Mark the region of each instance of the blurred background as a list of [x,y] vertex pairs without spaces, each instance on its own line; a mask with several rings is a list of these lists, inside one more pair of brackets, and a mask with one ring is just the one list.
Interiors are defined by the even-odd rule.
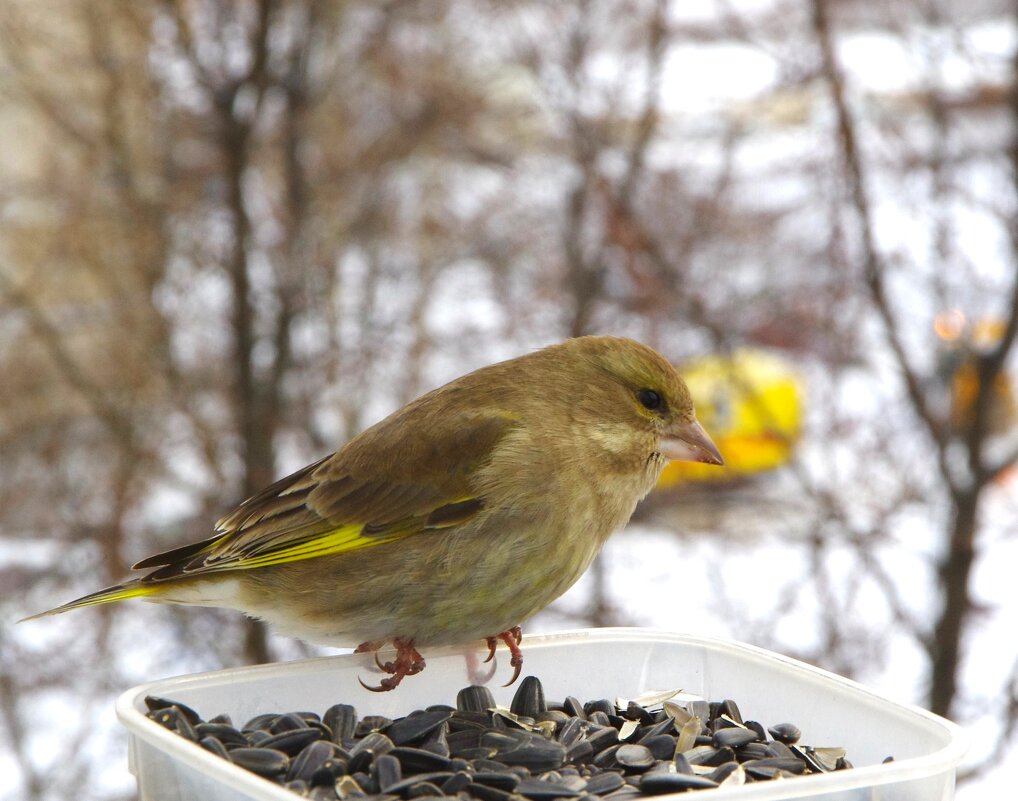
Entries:
[[741,639],[815,663],[962,722],[974,736],[958,798],[1002,797],[1018,764],[1018,494],[1014,340],[1018,327],[1018,11],[1005,0],[368,0],[93,0],[2,0],[0,10],[0,764],[2,801],[117,801],[135,796],[111,702],[126,687],[163,676],[325,652],[266,632],[235,613],[126,604],[15,626],[15,619],[122,578],[140,557],[209,535],[213,521],[254,490],[322,455],[409,399],[466,371],[573,335],[608,332],[642,339],[684,367],[704,421],[731,465],[722,472],[673,467],[581,583],[526,628],[529,632],[594,625],[642,625]]

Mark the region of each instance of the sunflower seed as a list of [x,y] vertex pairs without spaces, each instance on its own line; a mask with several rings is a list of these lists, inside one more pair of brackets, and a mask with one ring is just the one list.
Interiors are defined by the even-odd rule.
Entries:
[[641,725],[650,725],[654,723],[654,715],[634,701],[630,701],[626,707],[622,715],[625,719],[636,721]]
[[439,787],[429,782],[422,782],[413,785],[406,790],[404,794],[407,799],[420,799],[420,801],[425,801],[425,799],[443,799],[444,795]]
[[736,779],[733,783],[744,783],[745,779],[745,773],[739,763],[735,762],[726,762],[713,770],[707,777],[713,781],[719,784],[727,781],[733,774],[741,772],[741,782]]
[[[343,759],[334,756],[328,758],[315,770],[311,773],[310,784],[313,786],[334,786],[335,781],[342,776],[347,775],[349,771],[347,761]],[[309,748],[316,746],[318,744],[312,744]]]
[[517,715],[523,715],[535,718],[540,714],[547,711],[547,706],[542,685],[539,679],[533,676],[526,676],[515,693],[510,706],[510,711]]
[[558,741],[567,748],[581,738],[585,729],[584,721],[576,717],[572,717],[564,724],[558,732]]
[[259,747],[261,743],[273,736],[268,731],[261,729],[256,729],[254,730],[244,732],[247,745],[251,747]]
[[702,765],[715,767],[734,758],[734,750],[728,747],[717,748],[712,746],[697,746],[684,754],[691,765]]
[[323,716],[323,721],[332,732],[332,741],[337,743],[354,738],[358,720],[355,708],[347,704],[336,704],[328,709]]
[[737,748],[752,743],[757,740],[757,733],[747,728],[724,728],[717,731],[713,734],[712,741],[712,745],[717,748],[722,748],[726,746],[733,748]]
[[773,757],[794,757],[795,755],[791,748],[783,743],[775,741],[771,741],[766,743],[765,747],[767,752],[766,756]]
[[676,773],[655,773],[645,775],[641,778],[639,789],[646,794],[653,795],[681,792],[689,790],[709,788],[718,786],[716,782],[706,777]]
[[361,753],[368,752],[374,754],[383,754],[392,750],[394,746],[392,742],[386,735],[376,732],[371,732],[359,740],[350,751],[350,756],[355,757]]
[[721,711],[723,715],[732,720],[739,725],[743,725],[743,718],[740,710],[736,702],[731,699],[725,699],[721,704]]
[[145,697],[144,702],[151,713],[168,708],[175,708],[179,713],[185,717],[192,726],[198,725],[202,720],[198,713],[190,707],[182,703],[155,696],[149,695]]
[[386,730],[386,734],[394,744],[398,746],[419,741],[423,739],[438,727],[443,726],[452,715],[450,711],[438,710],[430,712],[415,713],[391,723]]
[[150,713],[149,717],[156,722],[168,729],[193,742],[199,741],[199,736],[189,719],[189,715],[176,706],[170,705]]
[[421,749],[446,758],[450,757],[450,749],[446,738],[447,726],[442,726],[433,731],[420,745]]
[[472,777],[473,782],[485,785],[509,792],[512,792],[520,782],[520,777],[513,773],[507,772],[493,772],[483,771],[475,773]]
[[485,785],[471,782],[464,791],[480,801],[511,801],[513,794],[509,792]]
[[621,774],[614,772],[605,772],[591,777],[587,780],[586,787],[587,792],[597,795],[604,795],[612,792],[624,786],[625,782]]
[[602,750],[595,755],[592,760],[594,765],[600,768],[610,768],[616,766],[615,755],[621,746],[616,744]]
[[579,764],[584,763],[593,756],[593,749],[589,741],[583,740],[579,740],[567,748],[566,757],[568,762]]
[[399,760],[404,772],[409,774],[447,770],[452,762],[449,758],[427,750],[405,746],[398,746],[387,753]]
[[264,731],[268,732],[271,726],[279,716],[278,713],[265,713],[256,716],[247,721],[241,728],[241,732],[247,733],[251,731]]
[[499,758],[507,764],[524,766],[533,772],[540,772],[559,768],[565,763],[566,755],[566,749],[560,744],[552,741],[534,742],[523,744],[512,750],[499,753]]
[[578,791],[558,782],[547,781],[537,778],[529,778],[521,781],[515,789],[516,793],[536,801],[544,801],[556,798],[574,798],[580,794]]
[[377,732],[386,731],[393,722],[390,718],[379,715],[370,715],[362,718],[357,724],[354,735],[356,737],[362,737],[372,732]]
[[450,796],[454,796],[463,791],[471,784],[471,778],[469,774],[465,772],[457,772],[448,778],[440,786],[443,793]]
[[472,761],[471,766],[475,773],[494,772],[509,772],[509,766],[502,762],[492,759],[478,759]]
[[277,716],[270,723],[267,729],[270,733],[276,734],[293,730],[308,728],[305,721],[298,713],[286,713]]
[[588,732],[585,739],[590,743],[594,753],[598,753],[609,747],[619,743],[618,731],[610,726],[597,727],[596,724],[593,726],[588,726]]
[[270,748],[284,752],[290,756],[294,756],[304,749],[309,744],[322,739],[322,732],[314,728],[307,727],[298,729],[291,729],[269,736],[260,743],[260,747]]
[[291,761],[287,776],[287,781],[304,781],[311,785],[314,774],[333,756],[333,745],[323,740],[318,740],[310,743],[297,754]]
[[211,736],[207,736],[200,739],[197,743],[204,749],[228,761],[232,761],[229,752],[224,745],[218,738]]
[[243,734],[231,725],[220,723],[206,722],[208,723],[199,723],[195,728],[196,733],[201,737],[214,737],[225,745],[233,744],[238,745],[246,745],[248,741]]
[[765,780],[777,778],[781,778],[794,775],[776,766],[756,764],[756,761],[750,761],[741,765],[747,776],[757,780]]
[[586,720],[587,715],[581,702],[576,698],[572,696],[567,696],[563,703],[563,710],[573,718],[578,718],[581,720]]
[[482,733],[479,740],[478,745],[493,748],[498,752],[500,750],[511,750],[528,741],[523,732],[518,730],[514,731],[499,732],[491,731]]
[[456,708],[461,711],[467,711],[484,712],[497,706],[494,697],[491,692],[487,687],[477,685],[473,685],[462,689],[458,692],[456,700]]
[[675,755],[676,749],[676,739],[669,735],[663,734],[640,740],[640,744],[647,748],[656,760],[670,760]]
[[773,757],[756,760],[752,760],[742,763],[743,767],[748,771],[755,768],[775,768],[791,774],[800,774],[804,772],[806,768],[806,764],[802,761],[794,757],[778,758]]
[[379,756],[374,759],[371,766],[371,773],[381,792],[387,792],[390,786],[394,785],[402,779],[402,769],[399,760],[387,753]]
[[779,723],[768,728],[768,731],[775,741],[790,745],[797,743],[801,736],[801,732],[799,728],[793,724],[789,723]]
[[676,772],[691,775],[695,772],[694,771],[684,753],[677,753],[672,762]]
[[235,764],[263,777],[273,777],[286,773],[290,759],[285,753],[274,749],[242,747],[229,752],[231,759]]
[[449,732],[454,733],[460,731],[472,729],[486,731],[492,728],[493,721],[489,712],[485,711],[456,711],[449,720]]
[[619,747],[615,754],[615,758],[616,762],[624,767],[632,770],[641,771],[645,770],[650,767],[655,763],[655,758],[649,749],[645,746],[637,744],[624,744]]
[[473,761],[493,758],[498,752],[496,748],[485,746],[480,746],[476,748],[465,749],[459,752],[458,756],[469,763]]
[[761,742],[765,742],[768,738],[767,731],[761,723],[753,720],[743,722],[745,726],[756,733],[758,738]]
[[753,759],[763,759],[772,757],[777,755],[773,753],[770,747],[773,743],[768,744],[757,742],[751,742],[737,749],[736,757],[739,762],[744,762]]

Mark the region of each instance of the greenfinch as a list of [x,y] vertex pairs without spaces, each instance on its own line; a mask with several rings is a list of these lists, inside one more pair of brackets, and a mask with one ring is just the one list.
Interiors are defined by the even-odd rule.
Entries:
[[[667,460],[678,459],[722,465],[719,451],[696,419],[688,388],[671,364],[655,351],[630,339],[587,335],[474,371],[418,398],[355,437],[336,452],[261,490],[217,522],[213,537],[146,558],[133,566],[150,573],[85,596],[34,617],[136,597],[154,602],[235,608],[304,640],[372,652],[387,676],[374,690],[390,690],[425,666],[418,647],[487,641],[490,661],[500,640],[509,649],[515,682],[522,665],[520,624],[561,595],[583,574],[609,535],[628,521],[637,503],[651,490]],[[392,643],[395,660],[381,663],[376,652]]]

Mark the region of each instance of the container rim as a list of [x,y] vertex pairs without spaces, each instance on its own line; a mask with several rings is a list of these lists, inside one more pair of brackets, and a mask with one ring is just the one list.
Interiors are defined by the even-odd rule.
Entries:
[[[869,765],[826,774],[803,777],[787,782],[769,782],[714,790],[709,797],[719,799],[742,798],[754,801],[797,798],[818,795],[832,789],[845,790],[897,783],[934,776],[957,766],[969,748],[969,735],[955,723],[912,704],[904,704],[852,680],[795,659],[752,645],[721,638],[682,634],[666,630],[621,627],[615,628],[580,629],[527,636],[527,650],[589,642],[636,642],[685,644],[714,652],[734,652],[758,664],[778,664],[800,674],[836,684],[850,692],[894,708],[921,721],[926,728],[938,729],[947,742],[943,747],[928,754],[877,765]],[[115,710],[119,721],[131,734],[165,752],[182,763],[222,783],[260,799],[291,801],[298,796],[284,788],[219,758],[146,717],[145,696],[165,691],[158,688],[170,681],[180,690],[201,686],[285,670],[297,676],[319,670],[322,665],[356,657],[352,653],[219,670],[166,678],[131,687],[117,698]],[[428,650],[435,657],[463,653],[462,645]],[[679,794],[657,796],[663,801]],[[129,768],[136,773],[133,760]]]

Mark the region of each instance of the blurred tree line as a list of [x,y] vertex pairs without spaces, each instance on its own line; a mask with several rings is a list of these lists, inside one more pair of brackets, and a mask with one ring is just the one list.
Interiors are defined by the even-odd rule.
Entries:
[[[22,799],[111,798],[100,757],[123,746],[92,732],[112,693],[151,676],[298,655],[302,649],[233,614],[128,606],[14,631],[14,618],[122,578],[141,556],[208,535],[212,520],[258,488],[319,456],[420,392],[476,367],[567,336],[604,331],[638,337],[677,360],[752,344],[786,354],[809,378],[809,416],[802,453],[780,484],[782,514],[748,524],[788,531],[788,548],[805,552],[810,570],[774,589],[773,623],[808,598],[818,636],[804,644],[748,619],[731,632],[853,676],[887,664],[891,636],[909,641],[922,704],[963,721],[991,717],[987,765],[1014,748],[1018,698],[1018,650],[1006,642],[997,686],[970,686],[965,651],[987,613],[973,571],[1010,537],[1017,512],[1004,484],[1018,452],[994,388],[1006,385],[1018,323],[1016,12],[1005,2],[782,0],[685,4],[675,1],[229,0],[6,0],[0,9],[0,570],[5,623],[0,630],[0,738]],[[890,42],[908,55],[909,85],[873,90],[865,81],[867,60]],[[730,537],[735,527],[722,490],[655,500],[655,507],[700,504],[711,508],[710,536]],[[582,622],[608,625],[626,615],[606,594],[603,563]],[[903,595],[894,550],[911,538],[922,553],[910,566],[928,598]],[[78,705],[59,745],[38,728],[39,710]],[[969,379],[964,405],[952,404],[952,377],[963,367]],[[151,662],[114,656],[138,641],[150,643]],[[860,621],[861,598],[875,595],[880,614]],[[972,336],[979,320],[991,321],[989,336]]]

